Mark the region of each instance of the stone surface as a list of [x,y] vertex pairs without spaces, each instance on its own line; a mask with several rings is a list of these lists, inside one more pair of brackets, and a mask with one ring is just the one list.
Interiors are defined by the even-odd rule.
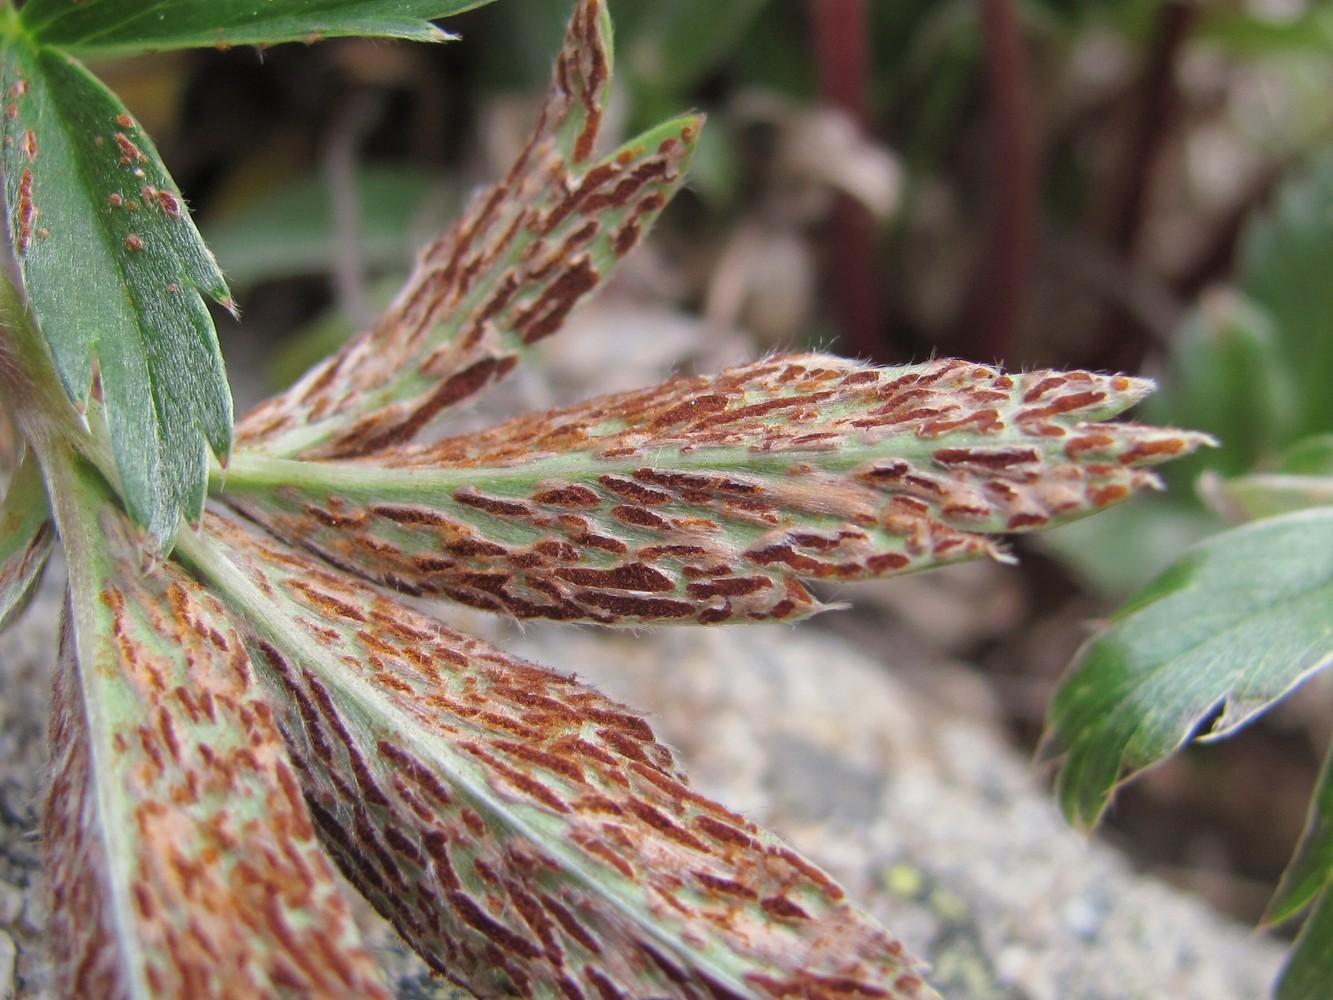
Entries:
[[662,739],[679,750],[697,787],[780,834],[839,877],[857,899],[934,966],[933,980],[944,996],[962,1000],[1120,1000],[1169,997],[1173,1000],[1248,1000],[1265,995],[1280,960],[1281,947],[1162,884],[1133,874],[1120,856],[1100,842],[1087,843],[1067,827],[1031,768],[982,721],[959,713],[895,678],[886,665],[855,646],[810,625],[661,630],[651,637],[535,627],[510,644],[533,658],[581,673],[610,694],[651,712]]
[[56,623],[62,595],[59,581],[64,578],[62,567],[50,566],[40,594],[20,621],[0,636],[0,998],[47,1000],[52,996],[47,989],[48,973],[42,935],[39,817],[47,773],[45,746],[47,713],[56,647]]

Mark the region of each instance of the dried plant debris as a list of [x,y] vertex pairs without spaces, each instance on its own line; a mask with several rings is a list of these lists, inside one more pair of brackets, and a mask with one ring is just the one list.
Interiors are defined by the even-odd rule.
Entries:
[[619,624],[674,621],[708,623],[797,618],[820,608],[802,580],[857,580],[1002,552],[988,533],[1031,530],[1082,516],[1157,481],[1144,467],[1195,448],[1201,436],[1137,425],[1098,423],[1141,399],[1150,385],[1129,377],[1044,372],[1010,375],[959,360],[880,370],[824,355],[770,359],[709,378],[687,378],[553,412],[529,414],[485,432],[426,445],[388,448],[365,460],[293,463],[238,456],[229,481],[228,501],[252,518],[346,569],[412,594],[441,596],[508,615]]
[[[375,327],[241,423],[228,467],[214,472],[212,510],[178,537],[173,559],[143,559],[141,539],[102,477],[71,459],[46,471],[72,576],[52,735],[55,779],[45,822],[58,988],[65,997],[386,997],[333,880],[330,857],[436,972],[481,996],[737,998],[934,997],[916,961],[815,866],[745,819],[694,792],[642,716],[568,677],[505,654],[403,605],[400,594],[446,598],[509,615],[616,624],[787,620],[819,609],[808,581],[865,579],[1003,551],[992,536],[1080,517],[1156,482],[1147,465],[1185,453],[1206,440],[1188,433],[1106,421],[1136,402],[1150,386],[1126,376],[1041,372],[1014,375],[956,360],[881,370],[822,355],[784,357],[519,418],[476,435],[421,441],[429,423],[509,373],[527,346],[551,334],[639,238],[678,185],[700,122],[683,117],[600,159],[594,152],[611,62],[602,0],[580,0],[534,137],[505,181],[478,196],[463,221],[427,251],[399,299]],[[29,534],[17,533],[5,561],[20,569]]]

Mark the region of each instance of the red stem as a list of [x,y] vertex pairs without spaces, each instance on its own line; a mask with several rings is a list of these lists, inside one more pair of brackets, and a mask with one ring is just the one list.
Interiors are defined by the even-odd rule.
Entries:
[[[1181,95],[1176,82],[1176,67],[1197,15],[1196,5],[1184,0],[1170,0],[1160,6],[1154,33],[1138,87],[1117,169],[1109,179],[1110,193],[1104,205],[1104,238],[1128,265],[1132,263],[1148,210],[1153,177],[1165,143],[1178,116]],[[1121,310],[1112,308],[1100,340],[1102,346],[1094,364],[1099,367],[1136,372],[1153,346],[1153,333]]]
[[[883,306],[877,285],[873,251],[874,221],[864,206],[846,195],[838,197],[830,227],[831,242],[828,279],[845,353],[869,360],[884,361],[885,348],[882,334]],[[866,94],[868,85],[868,9],[866,0],[809,0],[819,90],[822,101],[848,113],[863,131],[867,128]]]
[[1025,315],[1034,260],[1039,181],[1038,157],[1030,73],[1021,24],[1012,0],[978,0],[984,44],[984,66],[993,181],[989,192],[987,241],[967,319],[975,330],[967,339],[968,352],[980,360],[1018,362],[1014,356]]

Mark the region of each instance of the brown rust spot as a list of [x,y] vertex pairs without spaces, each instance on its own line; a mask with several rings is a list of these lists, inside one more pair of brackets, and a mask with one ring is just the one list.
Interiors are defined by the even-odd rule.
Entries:
[[694,613],[694,605],[685,602],[661,598],[640,597],[626,594],[582,590],[574,596],[582,604],[601,609],[621,617],[650,619],[677,619],[687,617]]
[[1008,469],[1013,466],[1040,462],[1040,456],[1036,449],[1031,447],[997,448],[980,447],[978,448],[944,448],[935,450],[932,455],[934,461],[947,466],[959,465],[1000,470]]
[[462,891],[455,891],[448,894],[448,898],[455,911],[464,922],[487,937],[505,952],[527,959],[535,959],[541,956],[541,949],[524,936],[512,930],[485,912],[472,898]]
[[563,484],[544,488],[531,495],[531,500],[536,503],[572,509],[587,509],[599,507],[602,502],[601,497],[593,490],[577,484]]
[[824,872],[788,848],[776,845],[769,845],[764,852],[771,857],[780,859],[805,876],[821,888],[826,898],[832,901],[838,901],[845,898],[845,891],[828,877]]
[[610,513],[612,517],[624,524],[662,531],[670,531],[670,523],[660,516],[638,506],[630,505],[617,505],[611,509]]
[[869,557],[866,561],[866,567],[869,572],[877,574],[893,572],[907,567],[911,561],[909,557],[900,553],[880,553]]
[[171,191],[158,189],[155,199],[158,206],[164,213],[173,218],[182,217],[183,211],[180,201]]
[[16,211],[17,231],[15,235],[17,249],[22,253],[30,247],[32,236],[32,225],[39,213],[32,199],[33,183],[33,171],[25,167],[20,173]]
[[672,499],[671,494],[644,486],[623,477],[611,475],[604,475],[598,478],[601,484],[619,497],[632,503],[649,506],[669,503]]
[[623,257],[637,244],[642,232],[642,224],[637,217],[630,217],[612,234],[611,243],[613,253],[618,257]]
[[574,538],[574,541],[587,547],[622,555],[628,553],[629,547],[619,539],[594,533],[587,533]]
[[1089,489],[1088,496],[1092,503],[1097,506],[1105,506],[1123,499],[1129,495],[1130,491],[1129,487],[1123,484],[1110,484],[1103,487]]
[[563,324],[568,314],[580,298],[598,285],[601,276],[587,255],[583,255],[571,264],[546,288],[533,305],[519,313],[513,321],[525,344],[531,345],[556,332]]
[[717,596],[743,596],[752,594],[773,587],[772,581],[766,577],[750,576],[748,577],[733,577],[688,584],[687,591],[689,596],[697,599],[704,600]]
[[420,526],[425,525],[443,527],[457,528],[457,523],[436,511],[426,508],[377,503],[369,505],[371,513],[405,526]]
[[454,491],[454,499],[460,503],[499,517],[516,517],[529,518],[533,516],[533,511],[527,504],[517,501],[484,496],[472,486],[464,486]]
[[810,920],[810,916],[804,909],[787,897],[779,895],[766,897],[760,901],[761,908],[771,916],[783,920]]
[[491,382],[503,378],[517,363],[516,355],[482,358],[466,369],[447,378],[432,392],[417,404],[406,417],[385,427],[383,419],[367,418],[338,440],[331,450],[332,457],[358,457],[410,441],[444,409],[474,395]]
[[1170,437],[1135,442],[1125,453],[1120,456],[1119,461],[1125,465],[1133,464],[1143,459],[1148,459],[1160,456],[1172,456],[1180,454],[1188,450],[1188,443],[1181,437]]
[[135,143],[122,132],[117,132],[113,138],[116,145],[120,151],[120,164],[125,165],[137,164],[147,162],[147,158]]
[[597,957],[601,957],[603,953],[602,946],[589,929],[562,903],[554,896],[548,893],[542,893],[540,900],[546,912],[553,916],[569,938],[576,942],[586,951]]
[[476,743],[463,743],[461,748],[483,762],[494,773],[514,788],[530,798],[542,803],[555,812],[570,813],[570,807],[565,803],[543,783],[503,763]]
[[675,590],[675,583],[663,573],[643,563],[631,563],[608,569],[577,567],[562,568],[555,571],[554,576],[580,586],[654,593],[666,593]]

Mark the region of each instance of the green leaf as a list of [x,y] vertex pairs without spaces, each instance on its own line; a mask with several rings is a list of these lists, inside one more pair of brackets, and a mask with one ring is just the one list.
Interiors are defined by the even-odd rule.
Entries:
[[[1283,876],[1265,915],[1266,923],[1279,923],[1288,919],[1326,893],[1333,884],[1333,745],[1329,747],[1318,781],[1301,841]],[[1333,934],[1325,940],[1333,941]]]
[[348,36],[368,36],[439,42],[451,37],[427,21],[480,6],[491,0],[263,0],[153,0],[29,0],[20,11],[23,23],[40,43],[59,47],[75,55],[102,57],[183,48],[273,44]]
[[1249,59],[1257,57],[1290,57],[1307,53],[1322,55],[1333,53],[1333,9],[1318,4],[1294,16],[1277,18],[1217,7],[1204,8],[1194,35],[1226,50],[1232,55]]
[[0,632],[12,624],[23,611],[35,591],[51,551],[54,535],[39,466],[28,452],[10,479],[0,509]]
[[1044,743],[1047,755],[1065,754],[1057,779],[1057,794],[1067,816],[1079,826],[1093,826],[1104,811],[1119,780],[1166,758],[1212,718],[1207,738],[1221,737],[1242,725],[1333,659],[1333,509],[1318,509],[1249,524],[1203,542],[1131,599],[1081,651],[1051,704]]
[[1333,151],[1316,158],[1307,170],[1281,186],[1273,209],[1249,228],[1242,242],[1240,257],[1241,288],[1268,311],[1273,320],[1283,356],[1295,385],[1293,437],[1333,430],[1333,393],[1328,390],[1333,374],[1333,282],[1330,278],[1330,262],[1333,258]]
[[1308,917],[1298,936],[1279,979],[1275,993],[1275,1000],[1326,1000],[1329,982],[1333,982],[1333,948],[1329,947],[1333,939],[1333,894],[1326,890],[1321,895],[1314,909]]
[[1135,425],[1095,422],[1132,406],[1151,385],[1128,377],[1040,371],[1013,376],[958,360],[879,370],[827,355],[796,355],[519,418],[483,432],[422,446],[385,449],[362,461],[278,461],[239,447],[219,488],[227,502],[279,533],[377,582],[513,615],[618,624],[664,621],[718,622],[800,617],[822,607],[800,580],[861,580],[999,552],[988,535],[1044,527],[1090,513],[1157,481],[1143,466],[1182,455],[1207,440],[1199,435]]
[[1283,453],[1278,462],[1277,472],[1294,475],[1333,477],[1333,433],[1325,433],[1305,438],[1295,443]]
[[70,599],[60,651],[52,724],[52,781],[42,841],[51,885],[49,931],[56,996],[149,1000],[275,996],[389,1000],[318,840],[275,720],[237,632],[228,622],[221,605],[171,561],[143,570],[136,532],[92,471],[63,467],[53,481],[70,571]]
[[255,624],[255,656],[271,686],[321,835],[344,871],[435,969],[481,996],[709,996],[758,998],[815,994],[934,998],[900,943],[849,903],[828,876],[752,823],[691,790],[644,718],[571,678],[520,660],[457,633],[237,520],[209,514],[203,535],[182,537],[179,548],[238,613]]
[[3,47],[3,164],[11,235],[33,313],[51,351],[67,393],[83,410],[93,392],[100,393],[123,497],[137,523],[162,542],[169,543],[181,514],[195,520],[202,508],[207,472],[207,449],[224,456],[231,440],[231,400],[213,325],[200,293],[227,302],[227,288],[152,145],[114,95],[76,63],[55,51],[31,46],[21,34],[9,34]]
[[256,409],[237,426],[237,441],[274,456],[343,457],[368,454],[413,438],[438,414],[485,389],[511,370],[527,347],[556,332],[571,309],[597,287],[640,238],[679,185],[701,123],[694,115],[667,122],[601,159],[594,154],[611,72],[610,24],[600,3],[583,3],[577,8],[533,137],[503,182],[477,194],[461,221],[424,252],[416,271],[385,316],[368,332],[312,370],[289,391]]

